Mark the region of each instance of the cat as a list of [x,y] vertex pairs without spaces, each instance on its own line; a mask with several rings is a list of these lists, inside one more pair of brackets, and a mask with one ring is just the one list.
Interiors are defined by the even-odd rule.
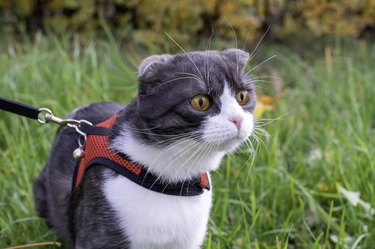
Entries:
[[[166,185],[171,184],[183,185],[204,172],[216,170],[226,153],[235,150],[249,138],[254,128],[254,120],[253,113],[256,103],[255,89],[251,79],[243,69],[249,59],[249,53],[238,49],[229,49],[222,51],[189,52],[175,55],[164,54],[151,56],[143,60],[138,69],[138,94],[128,105],[106,102],[91,104],[72,111],[66,118],[84,119],[97,124],[117,115],[116,120],[110,131],[109,142],[111,149],[126,156],[130,161],[143,166],[147,173],[156,176],[155,182]],[[211,206],[212,190],[204,189],[199,194],[192,196],[171,195],[154,191],[135,183],[122,175],[107,167],[95,166],[86,172],[77,190],[72,190],[72,181],[74,173],[74,161],[71,155],[77,144],[77,136],[74,130],[68,127],[62,127],[58,132],[47,164],[37,179],[34,186],[35,203],[39,213],[62,240],[75,249],[94,248],[169,249],[199,249],[204,241]]]

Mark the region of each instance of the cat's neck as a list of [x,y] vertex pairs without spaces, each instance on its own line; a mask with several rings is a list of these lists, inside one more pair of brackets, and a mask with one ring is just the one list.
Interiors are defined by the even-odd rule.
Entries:
[[151,172],[166,182],[178,182],[188,180],[201,173],[217,169],[225,153],[226,152],[219,152],[208,146],[192,140],[182,140],[172,145],[164,147],[150,145],[143,142],[129,129],[126,128],[127,124],[123,124],[123,128],[121,130],[112,140],[111,147],[115,150],[125,154],[132,160],[144,166]]

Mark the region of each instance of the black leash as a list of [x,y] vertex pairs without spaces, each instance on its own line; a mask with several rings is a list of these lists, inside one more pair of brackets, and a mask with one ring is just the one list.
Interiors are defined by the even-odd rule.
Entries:
[[[53,115],[52,111],[47,108],[38,108],[25,104],[12,100],[0,97],[0,110],[3,110],[9,112],[29,118],[37,120],[40,124],[53,123],[58,124],[62,126],[67,126],[75,129],[75,130],[78,135],[78,150],[82,150],[84,148],[87,138],[87,134],[90,134],[92,132],[103,132],[100,128],[92,125],[92,123],[86,120],[66,119],[62,119],[57,117]],[[75,158],[80,156],[73,154]]]
[[38,119],[39,115],[41,112],[40,108],[38,108],[28,105],[18,102],[1,97],[0,98],[0,109],[9,112],[16,114],[33,119],[39,120]]
[[81,134],[77,129],[80,125],[85,124],[85,126],[92,126],[91,122],[86,120],[64,119],[59,118],[53,115],[52,111],[47,108],[38,108],[25,104],[12,100],[0,97],[0,110],[2,110],[16,114],[33,119],[37,120],[40,124],[45,124],[50,122],[65,126],[70,126],[68,127],[76,128],[77,132]]

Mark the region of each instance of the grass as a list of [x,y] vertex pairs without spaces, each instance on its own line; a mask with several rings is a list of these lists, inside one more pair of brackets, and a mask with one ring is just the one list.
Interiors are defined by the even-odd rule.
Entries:
[[[355,206],[339,191],[341,187],[351,191],[358,191],[362,201],[375,208],[375,85],[375,45],[368,42],[351,42],[348,46],[339,41],[309,53],[306,49],[300,54],[285,46],[271,46],[257,53],[257,58],[261,59],[276,53],[278,57],[252,73],[258,76],[268,72],[281,77],[265,83],[257,82],[258,92],[277,94],[278,101],[273,112],[266,113],[259,125],[267,123],[268,119],[275,120],[264,127],[271,136],[267,145],[260,145],[255,157],[249,157],[250,151],[245,148],[242,152],[227,157],[218,172],[213,173],[214,199],[205,248],[372,248],[375,240],[375,227],[374,216],[360,205]],[[58,116],[63,116],[79,105],[97,101],[110,100],[127,103],[136,92],[135,64],[144,55],[130,51],[120,51],[112,42],[98,41],[81,48],[74,39],[37,36],[35,41],[0,46],[0,95],[37,106],[49,107]],[[0,248],[18,245],[58,240],[36,213],[33,204],[32,183],[45,163],[57,128],[52,125],[41,126],[37,122],[0,111]]]

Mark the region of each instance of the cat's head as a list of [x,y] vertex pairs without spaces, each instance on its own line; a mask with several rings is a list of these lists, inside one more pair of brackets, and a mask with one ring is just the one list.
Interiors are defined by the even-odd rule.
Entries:
[[[153,55],[143,60],[139,67],[139,92],[133,107],[135,114],[135,118],[129,117],[129,129],[137,140],[127,147],[137,148],[135,144],[143,144],[142,151],[148,150],[150,155],[154,152],[154,147],[159,149],[155,155],[163,153],[168,157],[168,153],[177,157],[188,154],[192,158],[199,158],[199,153],[203,151],[207,154],[216,152],[223,156],[225,152],[230,151],[238,147],[248,139],[252,132],[254,127],[253,113],[256,102],[255,89],[252,81],[243,70],[249,58],[249,53],[235,48],[222,51],[191,52],[174,55]],[[136,154],[140,152],[130,149],[125,150],[128,154]],[[127,137],[128,141],[134,138]],[[209,170],[217,166],[211,166]]]
[[141,63],[138,71],[139,75],[139,92],[137,102],[140,116],[139,125],[144,129],[149,127],[149,133],[141,136],[145,143],[170,144],[176,140],[170,139],[173,135],[190,135],[195,139],[210,145],[219,150],[230,150],[240,145],[251,133],[253,129],[253,112],[256,104],[255,89],[251,80],[242,69],[249,59],[248,53],[237,49],[229,49],[221,52],[217,51],[195,52],[173,55],[156,55],[148,57]]

